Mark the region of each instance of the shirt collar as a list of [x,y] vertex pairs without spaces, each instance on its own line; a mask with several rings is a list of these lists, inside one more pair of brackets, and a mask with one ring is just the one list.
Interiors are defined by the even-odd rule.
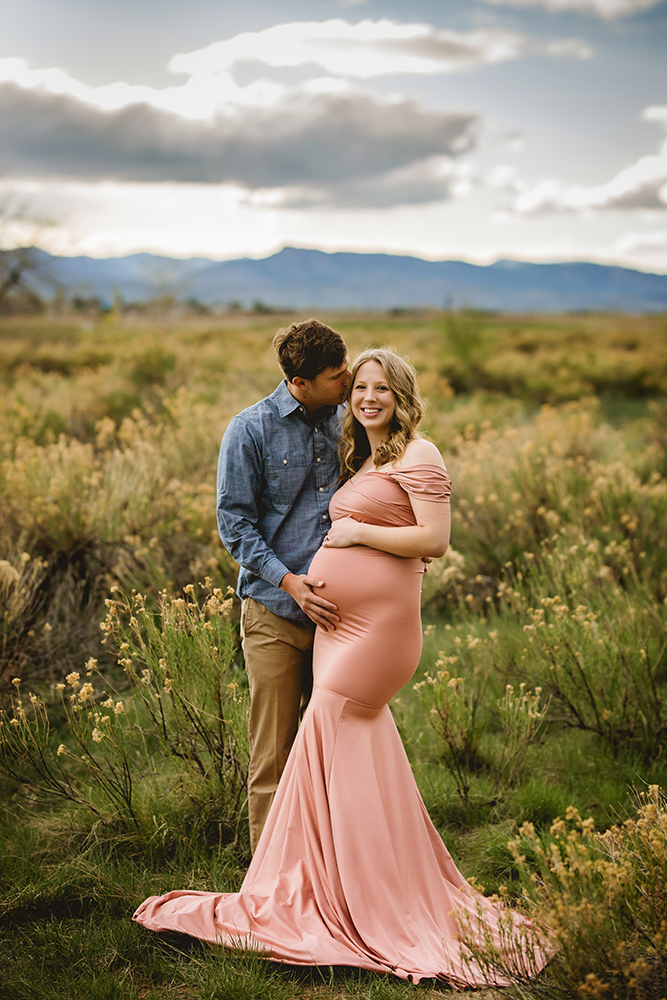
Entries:
[[[305,409],[288,389],[286,380],[283,380],[274,392],[274,396],[276,400],[280,417],[284,418],[295,412],[297,416],[310,426],[314,426],[315,422],[319,423],[321,420],[329,418],[335,415],[338,408],[334,406],[325,406],[309,417]],[[313,421],[312,416],[317,416],[317,420]]]

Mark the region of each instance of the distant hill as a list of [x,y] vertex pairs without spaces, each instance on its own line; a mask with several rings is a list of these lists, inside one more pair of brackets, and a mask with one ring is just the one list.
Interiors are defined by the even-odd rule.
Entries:
[[635,313],[667,311],[667,276],[584,262],[540,264],[503,260],[484,267],[456,261],[429,261],[413,257],[382,254],[328,253],[315,250],[288,248],[261,260],[246,258],[217,262],[202,258],[182,260],[137,253],[123,258],[55,257],[39,251],[43,264],[55,281],[65,287],[69,295],[95,296],[110,304],[117,294],[126,302],[140,302],[168,293],[182,300],[191,298],[212,306],[236,301],[247,307],[257,301],[275,307],[344,309],[348,308],[379,309],[448,305],[517,312],[552,312],[586,310],[621,311]]

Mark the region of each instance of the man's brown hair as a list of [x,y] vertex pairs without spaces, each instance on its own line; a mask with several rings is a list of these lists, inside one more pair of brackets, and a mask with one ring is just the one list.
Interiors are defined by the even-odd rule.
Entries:
[[293,323],[288,327],[280,329],[274,337],[273,345],[277,353],[280,366],[289,382],[296,376],[311,380],[328,368],[340,368],[344,363],[347,356],[347,348],[340,334],[318,320],[312,318],[302,322]]

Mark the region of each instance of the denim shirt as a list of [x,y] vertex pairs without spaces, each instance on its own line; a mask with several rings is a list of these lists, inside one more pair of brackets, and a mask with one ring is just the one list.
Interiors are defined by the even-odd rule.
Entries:
[[305,574],[329,527],[329,502],[338,484],[339,468],[337,451],[340,435],[342,408],[329,407],[314,427],[304,421],[305,412],[283,381],[273,393],[233,418],[223,436],[218,465],[217,490],[217,513],[219,532],[224,545],[240,565],[237,592],[240,598],[251,597],[278,615],[294,620],[308,620],[306,616],[290,595],[278,588],[286,573]]

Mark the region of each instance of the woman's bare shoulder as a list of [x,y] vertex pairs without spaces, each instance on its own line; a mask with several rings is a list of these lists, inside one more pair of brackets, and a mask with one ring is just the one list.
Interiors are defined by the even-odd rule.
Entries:
[[405,469],[413,466],[422,465],[432,465],[445,469],[444,461],[437,447],[431,442],[423,438],[415,438],[408,443],[405,452],[398,468]]

